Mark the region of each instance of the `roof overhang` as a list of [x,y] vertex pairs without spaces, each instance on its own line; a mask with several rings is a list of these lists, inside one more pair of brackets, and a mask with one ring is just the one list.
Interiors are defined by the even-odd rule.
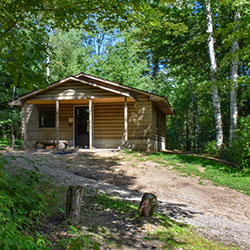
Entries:
[[22,96],[15,100],[9,103],[9,105],[14,106],[21,106],[24,101],[25,103],[27,99],[30,99],[35,96],[41,94],[62,84],[68,82],[76,82],[89,85],[104,90],[120,95],[122,97],[128,97],[132,99],[132,100],[136,100],[136,93],[145,95],[165,114],[170,115],[174,115],[174,111],[168,102],[164,97],[145,91],[123,85],[119,83],[114,82],[103,79],[90,75],[84,73],[80,73],[80,74],[73,76],[72,75],[57,82],[51,84],[43,89],[37,90],[23,96]]
[[127,91],[123,91],[114,89],[104,86],[99,85],[95,83],[85,81],[85,80],[80,79],[73,76],[70,76],[66,78],[52,84],[43,89],[37,90],[23,96],[11,102],[9,102],[9,105],[14,106],[21,106],[23,101],[24,102],[27,99],[31,98],[36,95],[41,94],[51,89],[61,85],[64,83],[69,82],[77,82],[85,84],[111,92],[122,96],[131,98],[131,99],[135,100],[137,99],[133,96]]
[[173,115],[175,114],[173,110],[168,102],[164,97],[156,96],[150,96],[150,100],[152,100],[155,104],[164,114],[169,115]]

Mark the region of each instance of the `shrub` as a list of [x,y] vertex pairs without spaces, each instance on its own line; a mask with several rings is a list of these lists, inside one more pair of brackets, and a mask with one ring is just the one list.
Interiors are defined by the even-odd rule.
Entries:
[[205,147],[205,152],[210,155],[216,157],[220,157],[220,150],[218,148],[215,140],[208,142],[206,146]]
[[235,139],[234,140],[231,145],[221,147],[223,148],[219,150],[218,149],[216,145],[216,141],[214,141],[208,142],[206,147],[205,152],[212,156],[220,158],[228,161],[238,166],[242,171],[246,173],[250,173],[250,116],[243,118],[241,118],[240,122],[240,126],[236,133]]
[[250,173],[250,116],[243,118],[241,118],[240,122],[240,126],[236,133],[236,137],[233,142],[231,146],[229,146],[228,150],[227,159],[232,161],[236,163],[244,172]]
[[28,169],[17,175],[9,174],[6,170],[4,165],[8,163],[4,158],[0,156],[0,249],[47,249],[46,244],[50,243],[37,232],[34,232],[34,227],[39,224],[39,219],[47,209],[48,205],[44,197],[37,187],[40,181],[40,176],[38,170],[30,171]]

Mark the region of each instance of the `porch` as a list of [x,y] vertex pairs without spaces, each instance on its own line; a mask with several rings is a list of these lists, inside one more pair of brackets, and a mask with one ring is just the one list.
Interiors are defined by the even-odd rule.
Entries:
[[54,145],[57,149],[60,142],[65,143],[68,148],[80,148],[84,149],[105,148],[118,148],[122,143],[126,143],[128,140],[128,117],[129,107],[136,101],[131,98],[121,96],[123,97],[99,98],[75,100],[27,100],[23,107],[23,148],[33,148],[37,146],[37,143],[42,143],[45,145]]

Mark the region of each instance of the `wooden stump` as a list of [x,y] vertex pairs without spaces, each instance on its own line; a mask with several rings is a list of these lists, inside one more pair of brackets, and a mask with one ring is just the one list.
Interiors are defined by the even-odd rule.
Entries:
[[66,149],[66,147],[67,147],[65,143],[61,142],[58,144],[58,149],[62,151]]
[[139,213],[141,216],[145,216],[147,217],[152,216],[155,210],[157,202],[157,197],[153,194],[149,193],[145,193],[142,198],[142,199],[140,203],[139,209]]
[[67,193],[66,208],[66,217],[70,219],[71,224],[75,225],[79,224],[80,220],[80,214],[81,204],[83,193],[83,187],[81,186],[70,186],[68,189]]

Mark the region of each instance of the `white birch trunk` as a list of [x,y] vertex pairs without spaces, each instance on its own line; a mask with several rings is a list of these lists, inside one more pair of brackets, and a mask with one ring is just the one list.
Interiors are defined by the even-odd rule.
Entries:
[[214,45],[213,29],[212,14],[211,5],[210,0],[205,0],[207,28],[207,33],[209,34],[208,39],[208,52],[210,61],[211,69],[211,74],[210,79],[212,83],[212,95],[214,114],[215,121],[216,127],[216,136],[217,148],[221,148],[223,141],[223,135],[222,120],[220,102],[217,84],[216,81],[217,68],[215,52]]
[[[238,56],[239,44],[238,39],[234,39],[231,50],[232,54],[232,60],[230,72],[231,83],[230,100],[230,122],[229,139],[229,143],[231,144],[235,136],[235,134],[237,127],[238,112],[237,103],[237,88],[238,68]],[[238,25],[240,21],[240,12],[236,11],[234,16],[234,20],[235,24],[233,30],[233,32],[237,32],[238,28]]]

